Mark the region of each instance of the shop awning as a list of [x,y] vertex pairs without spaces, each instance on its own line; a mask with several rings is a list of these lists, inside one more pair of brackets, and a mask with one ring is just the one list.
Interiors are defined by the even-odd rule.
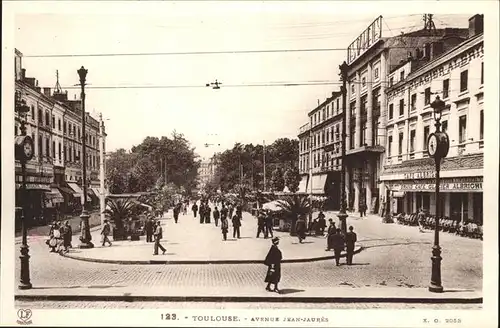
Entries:
[[312,190],[313,194],[324,194],[325,192],[325,185],[327,177],[327,174],[322,174],[318,175],[313,175],[312,178]]
[[55,188],[51,188],[51,190],[46,192],[45,191],[45,195],[46,199],[48,199],[53,203],[63,203],[64,201],[64,199],[62,195],[59,190]]
[[68,183],[69,187],[74,191],[73,196],[82,198],[80,197],[83,195],[83,191],[82,190],[78,185],[79,184],[73,183]]
[[308,180],[308,176],[307,175],[303,175],[305,176],[302,176],[300,183],[299,182],[298,192],[301,192],[306,193],[307,191]]
[[[91,189],[95,194],[98,197],[100,197],[101,193],[101,189],[98,187],[91,187]],[[104,192],[104,196],[109,195],[109,191],[105,189]]]
[[[29,190],[36,190],[47,191],[51,191],[51,190],[49,185],[33,183],[26,183],[26,189]],[[20,189],[22,185],[21,183],[16,183],[16,189]]]

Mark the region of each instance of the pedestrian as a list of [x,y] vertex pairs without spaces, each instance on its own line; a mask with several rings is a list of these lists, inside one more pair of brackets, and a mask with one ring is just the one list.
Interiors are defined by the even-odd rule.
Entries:
[[67,253],[72,245],[71,246],[72,238],[72,228],[68,220],[66,220],[63,227],[62,228],[62,236],[63,240],[64,252]]
[[352,265],[352,261],[354,253],[355,244],[357,240],[357,235],[353,230],[353,226],[349,226],[349,232],[347,232],[345,237],[346,251],[346,260],[348,265]]
[[223,240],[226,241],[227,239],[228,227],[228,223],[227,218],[223,218],[221,221],[221,231],[223,236]]
[[205,206],[203,202],[200,202],[199,211],[200,224],[203,224],[205,221]]
[[237,214],[240,219],[241,221],[242,219],[242,207],[241,203],[238,203],[237,207],[236,205],[236,216]]
[[196,218],[198,209],[198,207],[196,203],[197,202],[194,202],[191,209],[192,209],[194,216],[194,218]]
[[[279,238],[275,236],[272,240],[272,245],[263,263],[268,267],[267,273],[265,279],[266,284],[267,282],[266,290],[275,292],[279,293],[278,285],[280,281],[281,275],[281,269],[282,253],[278,247],[279,243]],[[274,289],[271,289],[271,284],[274,284]]]
[[330,224],[327,231],[327,246],[326,251],[330,251],[333,247],[333,236],[336,232],[336,228],[335,223],[332,219],[328,219]]
[[155,240],[154,247],[154,251],[153,255],[158,255],[158,248],[160,248],[161,249],[163,254],[165,254],[166,250],[160,243],[161,240],[163,236],[162,233],[162,229],[160,221],[157,221],[155,225],[154,240]]
[[419,232],[423,233],[424,231],[424,227],[423,227],[425,219],[425,213],[423,208],[420,208],[417,218],[418,223],[419,227]]
[[211,209],[207,202],[205,209],[205,223],[210,223],[211,221]]
[[362,203],[360,205],[360,217],[364,217],[365,216],[366,218],[366,212],[367,206],[365,202],[366,201],[362,201]]
[[302,243],[304,239],[305,241],[307,229],[305,220],[303,216],[301,214],[298,219],[296,223],[295,229],[297,234],[298,240],[299,238],[299,243]]
[[51,250],[49,251],[52,253],[57,251],[58,250],[60,235],[60,230],[59,225],[58,223],[54,221],[51,226],[49,233],[49,238],[48,242],[47,242]]
[[234,205],[231,203],[230,202],[228,208],[229,214],[229,218],[232,218],[233,216],[234,209]]
[[240,232],[241,222],[240,218],[236,215],[234,215],[232,219],[233,229],[233,238],[236,238],[240,239]]
[[340,261],[341,253],[344,249],[345,245],[344,237],[341,232],[341,230],[337,228],[335,233],[332,237],[332,246],[334,250],[334,254],[337,267],[338,266],[340,265]]
[[153,242],[154,223],[152,218],[150,217],[145,223],[146,241],[147,242]]
[[186,201],[185,200],[182,206],[183,210],[183,215],[186,215],[187,214],[188,202]]
[[222,203],[222,207],[220,211],[221,220],[226,219],[227,219],[228,214],[228,210],[226,206],[225,206],[223,202]]
[[181,204],[179,203],[175,205],[173,210],[173,214],[175,223],[178,223],[178,220],[181,209]]
[[326,225],[325,214],[324,216],[323,212],[320,212],[318,216],[318,223],[319,233],[322,237],[324,235],[325,227],[326,229]]
[[218,226],[218,222],[220,217],[220,213],[217,207],[217,205],[214,210],[213,215],[215,223],[216,228]]
[[102,246],[104,247],[106,242],[110,244],[109,245],[110,247],[112,244],[109,239],[108,237],[111,231],[111,229],[109,223],[107,219],[105,219],[104,222],[103,226],[101,230],[101,236]]
[[257,221],[257,234],[256,238],[259,238],[260,236],[260,232],[261,234],[261,231],[265,238],[266,237],[265,226],[265,217],[263,212],[261,210],[258,214]]
[[265,238],[268,238],[269,234],[270,235],[272,239],[273,235],[273,218],[271,215],[271,213],[267,212],[265,216]]

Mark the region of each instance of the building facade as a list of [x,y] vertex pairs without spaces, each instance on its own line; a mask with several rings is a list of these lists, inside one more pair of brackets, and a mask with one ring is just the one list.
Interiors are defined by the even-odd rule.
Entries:
[[388,107],[387,90],[400,79],[405,80],[409,72],[406,63],[412,61],[414,69],[430,61],[432,57],[440,54],[456,46],[467,38],[467,29],[448,28],[444,29],[426,29],[389,38],[382,37],[381,32],[382,17],[378,17],[355,41],[348,49],[346,132],[346,189],[348,206],[351,210],[358,211],[361,204],[367,205],[367,212],[380,213],[381,205],[385,203],[385,184],[380,178],[385,160],[387,139],[386,128],[391,107]]
[[[427,139],[430,133],[435,131],[433,111],[430,105],[437,95],[447,104],[441,117],[442,130],[447,131],[450,141],[450,151],[441,166],[441,208],[443,212],[437,214],[457,220],[473,221],[482,224],[483,209],[482,194],[483,170],[484,123],[483,88],[484,76],[483,53],[483,15],[476,15],[469,20],[468,38],[450,50],[439,54],[424,65],[412,70],[415,63],[409,61],[389,73],[389,79],[395,81],[394,85],[387,88],[388,111],[387,116],[387,143],[385,155],[384,171],[381,177],[387,188],[387,197],[390,201],[390,208],[393,213],[416,213],[421,207],[434,214],[436,202],[434,191],[435,185],[434,161],[427,156]],[[398,80],[402,70],[411,73],[403,79]]]
[[[43,223],[62,213],[78,210],[81,206],[82,200],[81,123],[81,100],[69,101],[66,93],[61,91],[58,80],[52,94],[50,88],[39,88],[37,79],[26,76],[26,71],[22,66],[22,53],[16,49],[15,64],[15,91],[18,98],[26,103],[30,110],[25,117],[27,135],[31,136],[34,141],[34,156],[27,164],[28,211],[27,216]],[[88,172],[87,173],[89,190],[87,201],[96,204],[98,199],[90,187],[99,185],[99,122],[86,113],[88,122],[87,133]],[[15,167],[16,175],[16,207],[21,205],[19,190],[22,180],[20,164],[16,161]],[[20,134],[20,126],[21,118],[16,111],[15,116],[15,135]]]
[[301,127],[300,127],[298,136],[299,140],[299,171],[301,175],[301,181],[299,187],[299,192],[310,193],[314,195],[327,197],[326,207],[329,209],[340,209],[340,175],[342,164],[341,154],[342,120],[342,95],[340,91],[336,91],[328,98],[308,113],[309,122]]
[[209,184],[213,181],[214,181],[215,176],[217,167],[215,156],[211,158],[210,159],[201,161],[200,166],[198,169],[198,175],[199,179],[198,188],[199,190],[203,190],[203,188]]

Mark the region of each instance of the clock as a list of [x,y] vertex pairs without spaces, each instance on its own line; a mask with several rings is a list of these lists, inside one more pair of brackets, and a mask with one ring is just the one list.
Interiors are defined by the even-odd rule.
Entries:
[[433,133],[429,135],[427,142],[427,146],[428,153],[430,157],[434,157],[436,154],[438,147],[438,139],[436,134],[434,133]]
[[33,141],[31,137],[26,135],[24,136],[17,136],[15,140],[15,158],[18,160],[26,162],[27,161],[31,160],[34,154],[33,155],[34,146]]
[[437,158],[444,158],[447,156],[449,149],[449,139],[448,135],[444,132],[437,132],[430,134],[427,140],[427,150],[430,157]]

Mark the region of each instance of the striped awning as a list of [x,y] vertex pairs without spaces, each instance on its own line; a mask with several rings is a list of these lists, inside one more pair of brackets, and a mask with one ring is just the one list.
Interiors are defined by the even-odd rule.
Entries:
[[299,184],[298,192],[306,193],[308,191],[307,187],[308,183],[308,177],[309,176],[305,175],[304,176],[303,175]]
[[62,195],[59,190],[55,188],[51,188],[51,190],[50,191],[45,193],[45,197],[48,199],[50,199],[52,203],[63,203],[64,201],[64,199]]

